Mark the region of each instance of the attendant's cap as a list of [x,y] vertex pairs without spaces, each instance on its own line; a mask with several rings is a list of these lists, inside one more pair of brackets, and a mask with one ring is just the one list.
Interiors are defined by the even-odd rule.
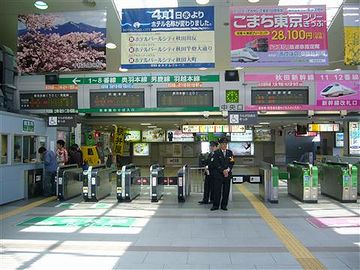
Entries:
[[219,146],[218,145],[218,142],[214,141],[210,141],[210,146],[215,147]]
[[219,143],[228,143],[228,139],[225,137],[223,137],[219,139]]

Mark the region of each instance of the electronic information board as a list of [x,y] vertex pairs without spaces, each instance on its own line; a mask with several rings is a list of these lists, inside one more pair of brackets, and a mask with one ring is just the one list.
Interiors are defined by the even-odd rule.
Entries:
[[38,110],[59,109],[78,109],[77,97],[77,93],[55,92],[50,92],[43,92],[31,93],[20,93],[20,110]]
[[90,108],[144,108],[144,91],[130,90],[132,91],[115,91],[107,92],[109,91],[90,92]]
[[178,89],[174,90],[170,89],[157,89],[157,107],[200,107],[204,106],[211,107],[213,106],[213,90],[207,89]]
[[251,105],[280,105],[303,104],[308,104],[308,88],[303,88],[289,89],[285,88],[281,89],[281,88],[276,89],[270,88],[252,88],[251,93]]

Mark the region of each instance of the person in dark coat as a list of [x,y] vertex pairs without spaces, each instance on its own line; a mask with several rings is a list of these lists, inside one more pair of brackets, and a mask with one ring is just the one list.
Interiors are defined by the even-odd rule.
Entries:
[[76,164],[80,167],[82,167],[83,163],[82,153],[79,149],[77,144],[74,144],[70,147],[69,156],[68,164]]
[[211,141],[210,144],[210,153],[209,153],[204,165],[205,165],[205,171],[204,188],[203,199],[198,203],[201,204],[208,204],[210,198],[210,203],[214,202],[213,201],[213,182],[212,178],[214,173],[210,171],[209,167],[213,156],[215,151],[217,150],[218,143],[214,141]]
[[234,157],[232,151],[227,149],[228,138],[224,137],[219,140],[220,145],[219,149],[215,151],[213,156],[211,160],[209,168],[213,173],[213,184],[214,198],[213,205],[210,211],[218,210],[220,205],[222,210],[227,211],[227,207],[230,189],[230,183],[232,175],[232,170],[234,163]]

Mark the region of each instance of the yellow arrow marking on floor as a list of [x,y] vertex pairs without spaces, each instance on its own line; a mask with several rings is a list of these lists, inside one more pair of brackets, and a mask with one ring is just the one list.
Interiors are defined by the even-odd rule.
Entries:
[[305,270],[325,270],[326,268],[294,235],[275,217],[272,214],[262,202],[252,193],[243,185],[236,185],[243,194],[250,202],[255,209],[282,242],[289,251]]
[[38,201],[33,202],[24,206],[20,207],[16,209],[0,215],[0,221],[5,219],[16,215],[29,210],[36,207],[54,200],[56,200],[57,197],[56,196],[52,196]]

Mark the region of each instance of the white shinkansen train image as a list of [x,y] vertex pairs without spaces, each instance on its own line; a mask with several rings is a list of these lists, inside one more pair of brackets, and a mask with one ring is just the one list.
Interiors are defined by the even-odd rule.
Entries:
[[351,95],[357,94],[357,91],[354,90],[338,83],[333,83],[322,90],[320,95],[324,97],[335,97]]
[[234,62],[254,62],[259,60],[259,56],[250,48],[239,48],[241,49],[232,50],[231,53],[231,61]]

